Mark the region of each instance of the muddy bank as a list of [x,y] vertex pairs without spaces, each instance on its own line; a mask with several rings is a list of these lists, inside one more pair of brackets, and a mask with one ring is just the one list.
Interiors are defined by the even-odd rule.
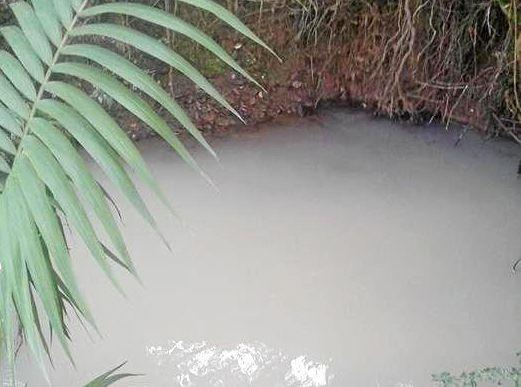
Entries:
[[[521,2],[512,0],[487,0],[473,1],[451,0],[318,0],[300,0],[220,1],[223,5],[238,16],[280,55],[282,62],[263,50],[233,33],[205,12],[172,0],[148,1],[153,6],[165,9],[206,32],[225,47],[266,89],[261,90],[233,73],[205,50],[184,37],[129,17],[105,15],[95,18],[143,30],[170,46],[194,64],[215,83],[248,124],[256,124],[283,115],[309,115],[322,103],[337,103],[367,107],[378,114],[422,123],[438,120],[446,124],[455,121],[466,124],[490,136],[506,136],[521,144]],[[208,133],[221,133],[238,122],[199,90],[174,71],[128,47],[107,39],[106,44],[145,69],[185,107],[200,128]],[[136,122],[126,122],[125,113],[118,112],[134,139],[148,136],[147,129]],[[7,6],[12,0],[0,4],[1,23],[13,23],[13,18]],[[110,105],[110,101],[96,90],[90,90],[93,96]],[[119,107],[111,106],[117,115]]]
[[[513,8],[501,8],[502,1],[465,2],[450,0],[430,0],[423,2],[410,0],[369,2],[352,0],[337,0],[315,1],[270,0],[259,2],[227,2],[226,6],[240,17],[282,57],[282,63],[271,55],[220,26],[214,19],[181,4],[173,11],[213,36],[265,87],[263,91],[231,72],[203,49],[195,46],[181,36],[171,36],[159,28],[153,33],[196,64],[218,87],[249,124],[255,124],[283,115],[309,115],[321,104],[338,103],[368,107],[378,114],[422,123],[438,120],[445,124],[456,121],[470,126],[490,136],[503,135],[519,142],[520,110],[519,54],[516,50],[517,34],[521,29],[512,22]],[[126,49],[127,57],[143,65],[183,104],[200,127],[208,133],[219,133],[239,123],[183,78],[161,64],[142,57],[134,51]],[[136,123],[129,123],[135,137],[145,136]],[[119,21],[132,23],[133,28],[140,25],[134,21]]]

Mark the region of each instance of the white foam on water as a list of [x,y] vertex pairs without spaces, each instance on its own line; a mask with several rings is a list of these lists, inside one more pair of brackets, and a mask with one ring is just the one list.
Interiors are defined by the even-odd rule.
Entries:
[[316,363],[310,360],[307,360],[306,356],[302,355],[290,361],[291,369],[286,375],[286,381],[292,384],[288,385],[297,385],[305,387],[323,386],[327,386],[327,372],[328,366],[324,364]]
[[206,341],[196,342],[189,342],[172,340],[165,346],[147,346],[147,353],[157,361],[157,365],[166,369],[171,373],[176,385],[181,387],[196,386],[226,386],[233,385],[250,386],[265,385],[270,382],[272,386],[302,387],[316,387],[327,386],[334,377],[330,370],[331,360],[324,362],[319,362],[311,359],[305,355],[291,357],[262,343],[240,343],[231,347],[212,345]]

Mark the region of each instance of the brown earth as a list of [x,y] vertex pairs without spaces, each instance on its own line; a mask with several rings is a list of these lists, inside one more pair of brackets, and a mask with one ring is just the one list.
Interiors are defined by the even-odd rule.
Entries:
[[[449,123],[455,121],[471,126],[489,135],[507,135],[518,141],[521,115],[516,97],[521,92],[512,75],[512,50],[509,44],[514,34],[500,8],[490,1],[487,9],[473,8],[452,12],[453,0],[441,0],[440,9],[434,9],[436,1],[432,0],[422,3],[411,0],[400,0],[394,5],[383,6],[373,3],[342,0],[335,1],[327,0],[318,3],[314,11],[295,6],[296,2],[266,1],[264,5],[230,4],[231,8],[264,40],[281,56],[282,62],[263,49],[222,27],[212,19],[180,6],[178,13],[209,33],[227,49],[263,86],[263,90],[226,68],[202,48],[197,48],[182,36],[165,36],[162,30],[156,31],[157,35],[197,65],[212,81],[248,124],[263,122],[282,115],[308,115],[322,103],[341,103],[372,108],[376,113],[420,123],[434,119]],[[182,77],[162,65],[131,52],[130,56],[151,72],[187,110],[199,128],[208,134],[221,134],[241,122]],[[131,133],[134,138],[142,138],[149,133],[138,124],[130,122]],[[490,30],[479,29],[485,15],[491,24]],[[474,20],[464,16],[469,12],[475,12]],[[421,6],[430,2],[432,7],[430,11]]]

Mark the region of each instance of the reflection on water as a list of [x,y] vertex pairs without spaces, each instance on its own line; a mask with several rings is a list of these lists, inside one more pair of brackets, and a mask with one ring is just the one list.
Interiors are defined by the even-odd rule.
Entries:
[[170,372],[175,386],[183,387],[194,386],[203,386],[214,387],[239,385],[246,386],[270,385],[276,387],[314,387],[327,386],[334,377],[330,370],[331,359],[326,362],[315,361],[304,355],[293,357],[289,356],[278,350],[269,347],[262,343],[240,343],[233,347],[227,347],[210,344],[206,341],[197,342],[177,341],[173,340],[164,346],[159,345],[146,347],[148,354],[156,359],[158,366]]

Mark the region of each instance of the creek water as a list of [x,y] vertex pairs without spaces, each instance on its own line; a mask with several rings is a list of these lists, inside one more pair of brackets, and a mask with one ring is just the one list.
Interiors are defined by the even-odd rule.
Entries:
[[[138,145],[185,225],[169,214],[147,191],[143,193],[173,249],[172,254],[127,204],[122,202],[123,230],[143,285],[123,273],[119,276],[127,297],[118,294],[86,255],[80,242],[71,244],[78,276],[103,337],[91,332],[90,338],[76,322],[71,325],[76,369],[71,366],[57,345],[53,344],[54,368],[49,371],[52,386],[77,386],[127,359],[126,371],[145,374],[118,383],[122,386],[357,386],[431,386],[431,373],[516,364],[515,353],[521,349],[521,274],[512,272],[512,265],[521,255],[521,180],[516,177],[521,147],[504,140],[486,140],[470,132],[455,146],[462,128],[420,127],[377,120],[363,113],[343,110],[324,110],[316,117],[275,124],[257,130],[245,129],[213,142],[221,162],[194,148],[194,154],[218,187],[218,192],[182,163],[168,147],[154,138]],[[31,386],[47,385],[23,349],[18,360],[17,379]]]

